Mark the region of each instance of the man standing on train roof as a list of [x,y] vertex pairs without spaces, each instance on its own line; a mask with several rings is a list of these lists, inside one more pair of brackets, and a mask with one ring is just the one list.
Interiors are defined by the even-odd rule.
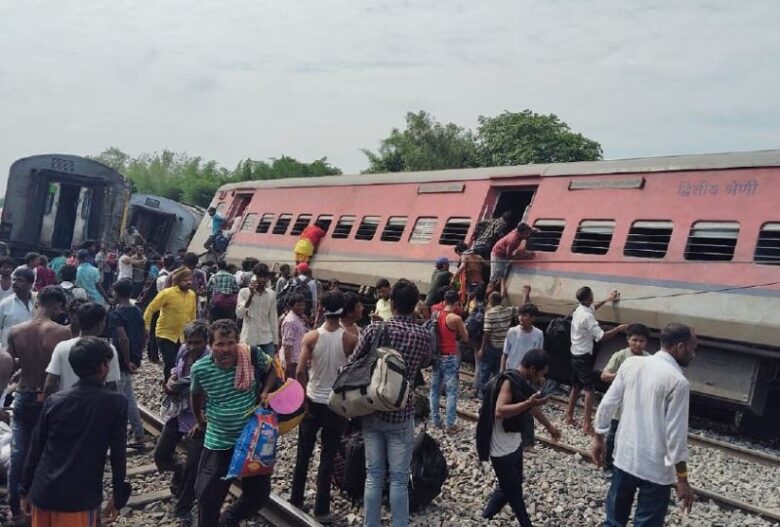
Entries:
[[[219,515],[232,481],[224,479],[229,467],[236,442],[259,400],[264,404],[277,378],[272,357],[255,348],[239,345],[238,330],[235,322],[228,320],[218,320],[211,325],[210,346],[213,353],[196,361],[191,370],[191,407],[197,423],[192,430],[193,435],[205,429],[205,438],[195,486],[198,503],[198,525],[204,527],[237,527],[240,521],[251,516],[263,507],[268,500],[271,489],[271,474],[242,478],[242,492],[240,498]],[[256,372],[262,375],[256,378]]]
[[506,286],[507,280],[512,264],[514,260],[534,258],[534,253],[529,251],[526,248],[520,249],[521,244],[526,243],[533,231],[531,227],[525,223],[521,223],[508,234],[500,239],[494,246],[491,252],[490,261],[490,281],[494,284],[500,281],[500,290],[503,298],[507,296]]
[[296,243],[294,247],[294,255],[296,263],[309,262],[322,238],[326,235],[327,224],[319,219],[312,225],[307,226],[300,234],[300,238]]
[[614,471],[606,501],[606,516],[605,527],[621,527],[627,524],[635,496],[638,490],[637,506],[634,516],[635,525],[654,527],[663,525],[674,483],[684,513],[690,511],[694,497],[687,475],[688,448],[687,441],[689,413],[690,386],[682,371],[694,358],[698,339],[690,327],[679,323],[671,323],[660,332],[661,350],[648,357],[630,357],[622,364],[613,382],[600,403],[596,417],[596,434],[593,444],[593,459],[600,466],[604,461],[604,435],[608,433],[611,419],[622,405],[622,414],[617,433]]
[[11,357],[15,359],[17,368],[21,369],[21,376],[14,396],[11,447],[11,460],[9,474],[9,503],[13,517],[17,520],[21,515],[19,488],[24,464],[35,426],[38,420],[45,397],[44,388],[46,377],[46,370],[56,344],[71,338],[70,329],[53,321],[65,308],[66,298],[61,288],[56,286],[50,286],[43,289],[38,295],[38,311],[32,319],[14,326],[10,331],[8,337],[7,350]]
[[509,227],[512,215],[511,211],[507,210],[497,217],[487,221],[483,228],[476,237],[472,247],[472,251],[483,258],[488,259],[495,244],[500,239],[506,234]]
[[585,392],[583,431],[589,435],[593,434],[592,422],[593,394],[595,379],[595,373],[593,369],[595,364],[594,343],[609,339],[628,328],[628,324],[621,324],[607,331],[603,330],[596,319],[594,312],[608,302],[616,303],[620,297],[619,291],[613,291],[606,300],[594,304],[593,291],[586,286],[579,289],[576,294],[579,305],[572,314],[571,329],[571,346],[572,384],[565,421],[566,425],[574,425],[574,410],[581,391]]
[[178,270],[172,274],[173,286],[164,290],[155,297],[144,312],[145,329],[149,332],[153,314],[159,311],[160,315],[157,323],[156,330],[159,351],[162,356],[164,365],[163,382],[167,381],[171,371],[175,365],[175,361],[180,345],[183,341],[183,329],[190,322],[196,318],[196,309],[197,299],[196,295],[192,290],[192,272],[185,268]]

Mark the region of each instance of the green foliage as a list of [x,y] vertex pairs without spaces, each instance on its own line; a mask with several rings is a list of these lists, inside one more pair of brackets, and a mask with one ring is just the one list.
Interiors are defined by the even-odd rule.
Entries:
[[478,166],[478,158],[476,146],[472,133],[453,123],[442,124],[438,122],[428,113],[421,111],[417,113],[406,113],[406,130],[400,131],[394,128],[388,138],[382,140],[376,153],[363,149],[364,154],[368,157],[369,165],[367,172],[371,173],[462,168]]
[[496,166],[579,161],[602,159],[602,150],[599,143],[574,132],[554,114],[544,115],[534,113],[529,110],[514,113],[506,111],[495,117],[479,117],[478,137],[480,160],[481,166]]
[[602,159],[602,151],[599,143],[574,132],[554,114],[542,115],[525,110],[521,112],[505,112],[495,117],[479,116],[479,126],[476,134],[453,123],[441,124],[424,111],[406,114],[406,128],[402,131],[394,128],[388,137],[380,141],[378,152],[362,149],[369,162],[368,173],[512,165],[591,160]]
[[248,159],[240,162],[235,169],[231,171],[218,165],[216,161],[205,161],[200,157],[193,157],[183,153],[176,153],[166,150],[152,154],[145,154],[132,158],[117,148],[112,147],[92,158],[117,170],[130,180],[134,192],[142,192],[166,197],[175,200],[202,206],[208,205],[219,187],[227,183],[263,179],[273,179],[295,177],[311,177],[340,174],[341,170],[330,165],[325,157],[310,163],[304,163],[286,156],[268,161],[255,161]]

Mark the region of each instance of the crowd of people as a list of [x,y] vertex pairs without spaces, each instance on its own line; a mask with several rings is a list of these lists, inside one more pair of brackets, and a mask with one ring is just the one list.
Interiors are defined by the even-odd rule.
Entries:
[[[222,260],[204,267],[193,253],[146,257],[142,247],[127,246],[116,259],[96,243],[51,260],[30,254],[16,270],[9,259],[0,260],[0,389],[13,394],[12,449],[8,499],[12,522],[42,526],[91,526],[114,519],[133,491],[126,480],[125,449],[147,446],[132,382],[144,358],[159,365],[164,430],[154,446],[154,460],[160,471],[170,471],[175,515],[181,526],[193,525],[195,514],[201,527],[237,525],[266,504],[272,488],[270,474],[243,478],[241,498],[222,510],[231,482],[224,478],[238,438],[254,408],[264,402],[281,376],[296,379],[306,391],[305,415],[300,423],[290,497],[291,504],[308,511],[305,488],[317,437],[321,443],[312,515],[325,525],[340,521],[330,506],[334,464],[348,421],[328,407],[329,396],[341,367],[370,353],[377,337],[402,355],[407,382],[421,385],[421,371],[430,368],[428,399],[432,425],[451,435],[463,430],[457,418],[462,360],[473,356],[476,366],[474,397],[482,401],[475,441],[480,460],[491,462],[498,482],[482,513],[487,522],[508,504],[522,527],[532,526],[523,498],[523,454],[532,444],[535,419],[557,440],[562,432],[542,411],[549,398],[545,382],[550,363],[530,286],[523,287],[519,305],[510,306],[506,286],[511,264],[534,256],[525,246],[532,229],[522,223],[509,230],[507,215],[483,227],[471,247],[459,244],[454,274],[447,256],[435,260],[429,293],[423,298],[413,281],[378,279],[372,311],[364,313],[366,298],[343,289],[336,280],[323,284],[314,278],[306,249],[294,267],[283,265],[275,269],[251,257],[235,269]],[[693,495],[687,481],[687,421],[689,388],[681,369],[693,358],[697,338],[689,327],[672,323],[661,331],[661,350],[647,357],[648,329],[639,323],[603,329],[594,314],[605,302],[619,302],[619,292],[598,303],[589,287],[580,288],[569,334],[573,379],[566,425],[574,423],[574,407],[581,391],[586,394],[582,431],[593,436],[593,459],[612,472],[605,526],[626,525],[637,492],[636,525],[663,525],[672,484],[688,509]],[[364,526],[379,527],[386,480],[392,526],[409,525],[409,481],[415,429],[415,402],[412,396],[400,410],[370,414],[359,421],[365,450]],[[611,357],[600,379],[610,385],[592,423],[595,344],[625,333],[628,346]],[[102,512],[103,470],[110,450],[112,492]],[[187,453],[183,460],[175,453],[179,446]]]

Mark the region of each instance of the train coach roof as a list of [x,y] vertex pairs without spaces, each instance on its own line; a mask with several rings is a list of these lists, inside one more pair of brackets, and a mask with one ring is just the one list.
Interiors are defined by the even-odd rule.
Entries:
[[347,175],[260,180],[226,184],[219,189],[223,191],[229,190],[274,187],[345,186],[447,181],[462,181],[480,179],[495,179],[524,176],[558,177],[562,176],[665,172],[692,170],[712,170],[738,168],[754,168],[780,166],[780,150],[764,150],[758,151],[669,156],[599,161],[592,161],[496,167],[371,174]]

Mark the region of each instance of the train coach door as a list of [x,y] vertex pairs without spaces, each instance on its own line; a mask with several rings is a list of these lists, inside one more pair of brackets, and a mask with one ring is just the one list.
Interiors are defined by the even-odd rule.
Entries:
[[490,217],[495,218],[500,216],[506,212],[509,212],[511,216],[509,224],[513,226],[522,221],[527,221],[533,200],[537,187],[533,186],[525,187],[511,187],[507,188],[499,187],[494,187],[495,197],[495,206]]

